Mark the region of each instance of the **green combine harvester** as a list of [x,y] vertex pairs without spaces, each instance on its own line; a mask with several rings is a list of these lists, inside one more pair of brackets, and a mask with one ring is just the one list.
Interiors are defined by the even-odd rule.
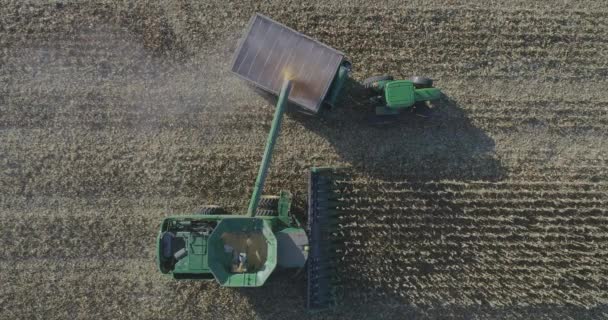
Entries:
[[[310,113],[317,113],[324,104],[334,106],[349,77],[350,64],[342,53],[257,13],[250,21],[245,35],[241,40],[232,62],[231,72],[262,89],[278,96],[274,117],[247,212],[240,214],[230,214],[218,206],[206,206],[194,214],[167,217],[162,221],[157,239],[157,262],[160,272],[179,280],[214,280],[226,287],[261,287],[276,268],[307,268],[307,307],[312,310],[327,308],[335,303],[333,284],[335,269],[331,243],[336,201],[332,186],[332,169],[313,168],[309,175],[308,220],[305,228],[290,212],[292,194],[282,190],[278,196],[262,196],[266,176],[287,103],[293,103]],[[415,81],[376,78],[366,85],[383,104],[384,113],[406,108],[437,97],[439,90],[430,87],[423,88]]]
[[291,268],[304,268],[308,253],[308,242],[306,233],[297,220],[289,214],[291,203],[291,194],[283,190],[279,196],[261,196],[272,153],[279,131],[288,96],[292,89],[292,81],[286,80],[283,84],[260,168],[247,212],[243,215],[230,215],[218,206],[205,206],[195,215],[167,217],[162,221],[157,241],[158,266],[162,273],[171,275],[176,279],[215,280],[223,286],[234,287],[255,287],[263,285],[267,279],[277,266]]

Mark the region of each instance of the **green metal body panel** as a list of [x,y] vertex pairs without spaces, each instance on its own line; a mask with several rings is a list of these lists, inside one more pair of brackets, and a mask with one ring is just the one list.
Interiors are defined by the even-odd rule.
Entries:
[[253,217],[257,209],[260,197],[262,193],[265,180],[272,156],[272,152],[278,136],[284,112],[292,86],[292,81],[288,79],[283,82],[283,84],[278,99],[270,131],[267,140],[266,145],[252,194],[247,213],[248,217]]
[[440,89],[436,88],[423,88],[421,89],[416,89],[414,92],[415,100],[416,102],[429,101],[437,100],[441,98],[441,93]]
[[196,233],[186,232],[178,232],[176,237],[181,237],[186,241],[185,246],[187,249],[189,254],[184,258],[178,261],[176,264],[173,272],[179,274],[184,274],[209,270],[207,258],[207,243],[208,237]]
[[387,82],[384,86],[384,92],[386,104],[388,108],[395,109],[400,109],[410,107],[414,105],[415,101],[414,86],[412,82],[407,80],[396,80]]
[[381,80],[373,84],[373,90],[380,95],[381,93],[385,103],[383,106],[376,108],[376,114],[397,114],[399,109],[411,108],[416,102],[433,101],[441,98],[441,91],[437,88],[424,88],[416,89],[411,80]]

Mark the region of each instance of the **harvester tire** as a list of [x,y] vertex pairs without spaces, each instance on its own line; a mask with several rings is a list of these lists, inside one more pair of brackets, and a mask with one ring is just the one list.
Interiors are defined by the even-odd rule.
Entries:
[[221,215],[226,214],[223,208],[220,207],[215,205],[208,205],[210,206],[205,206],[199,209],[197,213],[197,214],[204,215]]
[[415,76],[410,79],[413,83],[416,89],[427,88],[431,88],[433,85],[433,80],[429,78],[425,77],[417,76]]
[[278,216],[278,212],[277,210],[259,209],[256,212],[256,216]]
[[280,197],[278,196],[261,196],[259,202],[258,206],[260,209],[277,210]]
[[381,76],[376,76],[370,77],[364,80],[363,81],[362,83],[366,89],[373,89],[375,83],[380,81],[384,81],[386,80],[391,81],[394,79],[393,76],[387,75],[379,75]]

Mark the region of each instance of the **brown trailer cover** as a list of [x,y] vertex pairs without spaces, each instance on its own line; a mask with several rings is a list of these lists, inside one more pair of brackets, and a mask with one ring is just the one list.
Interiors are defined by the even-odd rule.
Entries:
[[231,71],[261,88],[276,95],[279,93],[283,80],[287,77],[294,81],[294,85],[289,97],[290,101],[308,110],[317,113],[325,97],[343,59],[344,54],[328,46],[306,36],[261,14],[257,14],[250,19],[245,35],[241,40],[233,58]]

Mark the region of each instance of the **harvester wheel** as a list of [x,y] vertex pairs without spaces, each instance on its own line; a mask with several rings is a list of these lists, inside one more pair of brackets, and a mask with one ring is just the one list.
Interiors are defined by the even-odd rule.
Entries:
[[379,75],[381,76],[376,76],[370,77],[364,80],[362,83],[366,89],[374,89],[374,86],[377,82],[386,80],[391,81],[394,79],[393,76],[387,75]]
[[416,89],[424,88],[431,88],[433,85],[433,80],[429,78],[425,77],[417,76],[415,76],[410,79],[413,83]]
[[276,210],[262,209],[258,209],[256,212],[256,216],[276,216],[278,215],[278,211]]
[[203,207],[198,210],[197,214],[204,215],[221,215],[226,214],[226,213],[222,207],[215,205],[209,205]]
[[268,195],[264,196],[261,196],[258,206],[260,209],[277,210],[280,197],[278,196],[273,196]]

